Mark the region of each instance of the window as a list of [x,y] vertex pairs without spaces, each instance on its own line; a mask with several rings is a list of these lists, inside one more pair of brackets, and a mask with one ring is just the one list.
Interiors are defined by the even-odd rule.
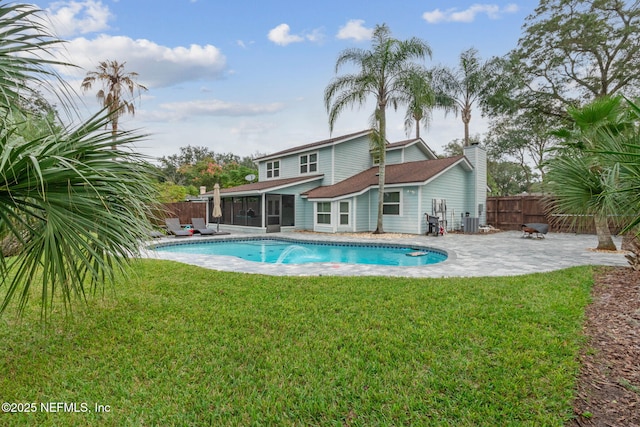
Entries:
[[339,224],[342,225],[349,225],[350,212],[350,202],[346,201],[343,201],[339,203]]
[[379,165],[380,161],[380,154],[378,151],[374,151],[371,153],[372,159],[372,165]]
[[317,224],[331,224],[331,202],[317,202]]
[[400,215],[400,207],[401,203],[400,198],[400,194],[399,190],[394,192],[385,192],[383,199],[383,215]]
[[266,165],[267,178],[274,178],[279,177],[280,164],[280,160],[275,160],[277,161],[267,162]]
[[[259,227],[262,225],[261,210],[261,197],[249,196],[247,197],[232,197],[234,198],[223,197],[221,201],[223,215],[219,220],[221,224],[237,225],[246,226]],[[217,222],[218,220],[211,217],[209,222]],[[211,207],[210,212],[213,212]]]
[[300,172],[301,174],[317,172],[317,152],[312,154],[304,155],[300,156]]
[[295,226],[295,195],[282,195],[282,205],[281,226]]

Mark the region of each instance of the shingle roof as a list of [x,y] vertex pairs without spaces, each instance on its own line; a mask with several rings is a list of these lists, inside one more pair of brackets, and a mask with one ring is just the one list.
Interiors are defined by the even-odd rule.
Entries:
[[254,159],[254,161],[264,160],[265,159],[279,157],[284,155],[319,147],[326,145],[330,145],[342,140],[347,140],[352,139],[356,137],[365,135],[369,134],[372,130],[364,130],[358,132],[324,140],[315,142],[308,144],[294,147]]
[[387,149],[392,149],[405,146],[410,144],[419,140],[419,138],[412,138],[414,139],[410,139],[387,144]]
[[[386,165],[385,172],[385,181],[386,185],[417,183],[425,182],[454,165],[460,162],[464,162],[470,167],[464,156],[455,156],[447,158]],[[378,167],[375,166],[369,169],[344,180],[334,185],[318,187],[303,193],[311,199],[321,198],[333,198],[361,192],[370,187],[378,186]]]
[[[280,188],[288,186],[307,181],[311,181],[322,178],[323,174],[317,175],[310,175],[291,178],[268,180],[236,186],[237,187],[224,188],[220,190],[220,194],[235,193],[245,193],[250,192],[259,193],[272,188]],[[213,191],[209,191],[204,195],[213,195]]]

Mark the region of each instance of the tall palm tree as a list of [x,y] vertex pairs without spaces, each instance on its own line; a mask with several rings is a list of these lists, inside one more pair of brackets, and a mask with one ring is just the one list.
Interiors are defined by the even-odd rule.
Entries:
[[[125,62],[119,63],[115,60],[107,60],[99,63],[96,71],[89,71],[80,86],[84,92],[91,90],[94,83],[98,82],[102,83],[102,88],[97,92],[96,96],[103,107],[109,111],[111,125],[114,136],[118,131],[119,118],[127,113],[135,115],[135,106],[133,100],[136,89],[138,93],[148,90],[144,85],[139,84],[136,80],[138,73],[134,72],[125,72]],[[115,143],[113,147],[115,150]]]
[[420,139],[420,130],[421,124],[427,130],[432,120],[432,112],[434,108],[439,108],[443,109],[446,115],[450,112],[456,112],[456,104],[454,99],[444,92],[439,88],[433,86],[432,72],[425,72],[424,75],[417,75],[409,81],[408,102],[407,110],[405,116],[405,131],[408,137],[411,133],[411,129],[415,126],[415,137]]
[[[154,189],[149,177],[150,164],[129,150],[111,150],[114,134],[105,129],[111,117],[104,110],[86,121],[73,125],[63,126],[55,115],[34,113],[24,100],[31,88],[41,88],[52,80],[62,81],[50,65],[64,65],[48,59],[48,49],[61,43],[49,34],[39,17],[40,11],[29,5],[18,4],[10,6],[0,5],[0,167],[0,241],[12,240],[18,243],[17,254],[11,258],[5,258],[4,246],[0,255],[0,284],[4,296],[0,301],[0,314],[17,298],[19,310],[28,302],[31,287],[39,286],[43,316],[47,317],[55,301],[61,299],[66,309],[74,298],[85,298],[90,285],[93,290],[125,266],[131,255],[138,252],[140,239],[146,236],[149,225],[147,216],[155,200]],[[126,144],[140,140],[144,136],[133,132],[118,132],[114,135],[118,144]],[[57,100],[73,111],[73,106],[67,98]]]
[[471,120],[473,107],[476,102],[480,101],[485,97],[488,86],[489,79],[495,67],[495,61],[482,61],[477,50],[474,47],[462,52],[459,59],[459,65],[457,69],[453,70],[447,67],[438,67],[434,69],[433,74],[436,87],[440,88],[454,100],[456,105],[456,109],[460,111],[462,121],[464,125],[464,137],[465,147],[470,144],[469,124]]
[[356,72],[342,75],[334,78],[325,89],[324,100],[329,116],[329,125],[332,132],[338,116],[347,108],[354,106],[363,107],[371,96],[375,98],[375,108],[371,117],[373,130],[371,139],[374,152],[379,156],[378,205],[377,227],[374,233],[383,233],[383,212],[385,177],[386,137],[386,111],[389,104],[396,109],[399,105],[408,103],[411,84],[411,80],[425,73],[424,67],[413,61],[422,60],[431,56],[431,49],[425,41],[415,38],[402,41],[392,38],[390,30],[386,24],[375,26],[372,38],[372,47],[368,50],[355,48],[343,50],[337,58],[335,70],[337,74],[345,65],[352,65],[358,68]]

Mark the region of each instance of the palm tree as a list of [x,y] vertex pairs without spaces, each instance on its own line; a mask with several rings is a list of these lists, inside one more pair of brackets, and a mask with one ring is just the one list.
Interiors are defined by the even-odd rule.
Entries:
[[494,61],[490,61],[482,62],[476,49],[472,48],[462,52],[459,59],[459,66],[455,71],[447,67],[436,67],[433,72],[434,84],[455,101],[456,109],[460,111],[462,120],[464,125],[464,138],[465,146],[469,146],[469,126],[472,116],[472,108],[477,101],[481,101],[486,95],[488,88],[488,83],[495,67]]
[[[81,87],[84,92],[89,91],[95,82],[101,82],[104,86],[97,92],[96,96],[103,107],[109,111],[111,125],[113,134],[117,134],[118,128],[119,118],[126,113],[135,114],[135,107],[132,98],[130,101],[127,97],[133,98],[136,89],[139,96],[141,91],[147,91],[146,87],[136,82],[138,75],[136,72],[125,72],[125,63],[119,63],[116,61],[107,60],[99,63],[96,71],[89,71],[82,82]],[[115,143],[113,147],[115,150]]]
[[455,100],[438,88],[433,86],[432,72],[425,72],[424,75],[417,75],[409,81],[410,86],[408,94],[409,95],[407,111],[405,117],[405,131],[410,137],[411,129],[415,125],[415,137],[420,139],[420,124],[427,130],[432,120],[432,110],[435,108],[442,108],[446,115],[450,112],[456,112],[456,107]]
[[373,151],[379,156],[378,205],[377,227],[374,233],[383,233],[383,211],[385,176],[386,134],[386,109],[390,105],[397,109],[398,105],[409,103],[411,80],[425,73],[424,67],[412,61],[424,59],[431,56],[431,49],[425,41],[415,38],[403,41],[392,38],[388,27],[384,24],[375,26],[372,39],[372,48],[368,50],[354,48],[345,50],[340,53],[336,62],[336,74],[344,65],[352,64],[358,69],[356,73],[335,77],[325,89],[324,100],[329,116],[329,125],[332,132],[339,115],[347,108],[356,105],[360,107],[365,105],[370,96],[375,97],[375,108],[371,117],[373,130],[371,138]]
[[556,214],[567,215],[576,223],[593,221],[598,239],[598,250],[616,250],[616,246],[611,236],[609,221],[621,219],[617,192],[611,192],[611,188],[617,188],[619,163],[611,161],[612,157],[602,153],[610,150],[611,142],[634,127],[621,105],[621,97],[602,97],[581,108],[571,108],[567,110],[574,123],[574,129],[564,129],[554,133],[565,141],[553,150],[558,154],[547,162],[548,169],[547,176],[552,196],[551,210]]
[[[16,256],[4,258],[5,250],[0,254],[0,284],[4,296],[0,301],[0,314],[18,297],[18,309],[23,309],[28,301],[31,287],[40,286],[42,316],[47,317],[56,300],[61,299],[66,309],[74,298],[84,299],[89,289],[94,290],[126,265],[132,254],[138,253],[140,239],[146,236],[149,225],[148,215],[155,200],[154,189],[149,177],[150,164],[129,150],[111,150],[114,134],[105,130],[110,118],[105,110],[79,124],[64,126],[53,114],[35,114],[23,99],[32,87],[44,88],[50,80],[62,81],[50,65],[64,65],[48,59],[48,49],[60,42],[50,35],[39,19],[39,10],[29,5],[0,6],[0,87],[0,201],[0,241],[12,240],[18,243]],[[126,144],[140,140],[144,135],[119,131],[114,136],[118,144]],[[67,98],[58,100],[67,108],[74,109]]]

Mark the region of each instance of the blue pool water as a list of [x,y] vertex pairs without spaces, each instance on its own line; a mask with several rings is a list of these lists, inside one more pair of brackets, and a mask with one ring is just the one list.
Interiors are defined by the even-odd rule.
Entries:
[[370,264],[392,266],[416,266],[439,263],[447,259],[446,253],[431,249],[421,248],[398,247],[390,245],[347,244],[293,241],[271,239],[260,239],[256,240],[233,240],[164,245],[156,247],[155,251],[189,254],[220,255],[234,256],[250,261],[266,263],[295,264],[318,262],[361,264]]

